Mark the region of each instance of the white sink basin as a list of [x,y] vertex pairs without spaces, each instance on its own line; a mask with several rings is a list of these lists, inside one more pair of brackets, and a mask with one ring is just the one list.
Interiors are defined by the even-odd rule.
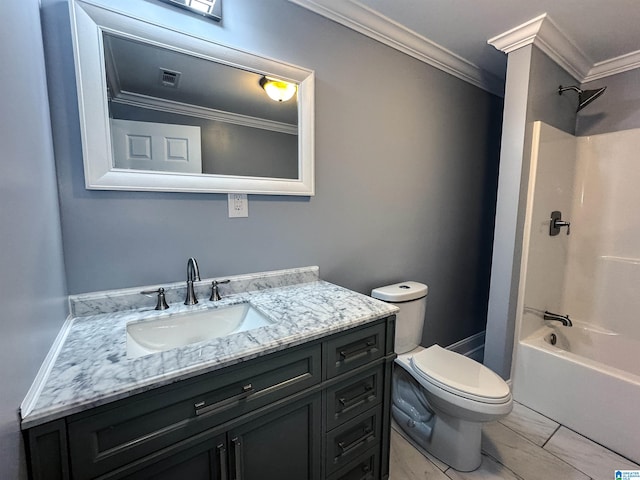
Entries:
[[154,319],[137,321],[127,324],[127,358],[134,358],[171,349],[226,336],[232,334],[254,329],[273,323],[248,303],[242,303],[234,305],[160,317]]

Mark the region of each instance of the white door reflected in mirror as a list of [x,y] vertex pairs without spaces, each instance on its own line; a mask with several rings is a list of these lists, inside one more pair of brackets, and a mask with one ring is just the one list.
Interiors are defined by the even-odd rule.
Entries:
[[111,119],[113,155],[113,168],[190,173],[202,173],[201,145],[201,136],[200,127],[135,121],[115,119]]

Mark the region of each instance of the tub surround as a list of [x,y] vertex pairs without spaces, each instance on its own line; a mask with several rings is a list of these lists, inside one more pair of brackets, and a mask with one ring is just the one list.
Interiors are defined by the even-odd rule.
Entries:
[[[578,138],[536,121],[532,126],[528,193],[524,232],[513,367],[513,393],[517,401],[636,462],[640,462],[640,422],[637,418],[637,406],[640,402],[640,372],[633,358],[640,344],[640,329],[637,321],[637,285],[640,278],[640,251],[637,240],[640,230],[634,216],[640,197],[638,189],[637,160],[639,129]],[[550,211],[561,210],[564,218],[571,222],[571,235],[549,236]],[[570,316],[575,326],[568,329],[542,319],[545,309]],[[544,339],[555,334],[556,345]]]
[[[199,304],[192,306],[183,305],[185,289],[184,281],[164,286],[170,310],[154,311],[155,299],[146,298],[138,293],[154,286],[70,296],[70,315],[49,356],[21,407],[22,429],[30,428],[59,418],[161,386],[219,369],[365,324],[395,314],[397,307],[318,279],[318,267],[304,268],[229,277],[230,283],[220,286],[222,301],[209,302],[212,278],[198,282],[196,288]],[[247,301],[275,323],[257,330],[243,332],[129,360],[126,354],[126,324],[131,321],[231,305]]]

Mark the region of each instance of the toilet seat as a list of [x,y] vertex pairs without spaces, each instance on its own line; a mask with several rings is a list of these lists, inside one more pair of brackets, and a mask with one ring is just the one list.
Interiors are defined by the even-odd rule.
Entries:
[[510,401],[511,397],[509,387],[503,379],[483,365],[469,358],[452,351],[444,349],[438,345],[434,345],[411,356],[411,368],[421,377],[430,383],[452,394],[478,402],[492,404],[502,404]]

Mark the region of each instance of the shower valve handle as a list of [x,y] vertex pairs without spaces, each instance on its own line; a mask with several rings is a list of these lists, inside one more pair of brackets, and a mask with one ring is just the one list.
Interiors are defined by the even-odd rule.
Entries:
[[553,211],[551,214],[549,233],[550,236],[555,236],[559,234],[561,227],[567,227],[567,235],[570,235],[570,222],[565,221],[561,220],[562,216],[561,211]]
[[556,221],[555,223],[555,227],[559,229],[561,227],[567,227],[567,235],[570,235],[570,222],[562,221]]

